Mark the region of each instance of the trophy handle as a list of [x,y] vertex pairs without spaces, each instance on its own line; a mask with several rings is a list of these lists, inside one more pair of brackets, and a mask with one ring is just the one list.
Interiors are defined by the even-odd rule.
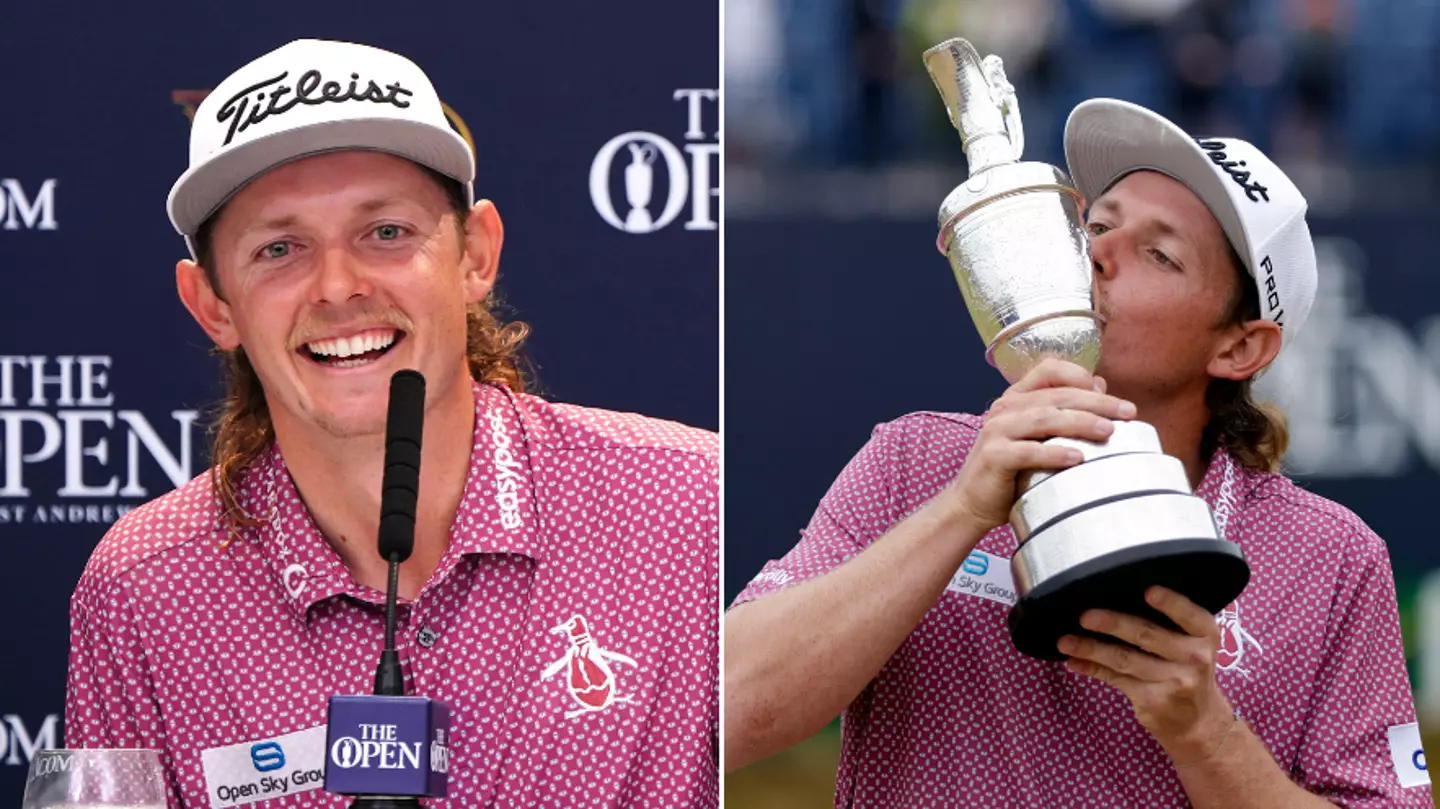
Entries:
[[641,164],[649,165],[653,163],[656,157],[656,148],[650,143],[632,142],[627,145],[632,155],[632,165]]
[[1014,160],[1018,161],[1024,150],[1024,134],[1017,96],[1013,86],[1006,77],[1001,58],[995,55],[989,55],[982,60],[982,67],[991,92],[991,97],[1002,112],[1005,130],[1013,150]]

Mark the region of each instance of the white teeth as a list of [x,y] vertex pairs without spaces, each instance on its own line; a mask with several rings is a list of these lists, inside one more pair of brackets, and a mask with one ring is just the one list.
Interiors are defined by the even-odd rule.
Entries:
[[361,354],[390,346],[395,342],[397,332],[392,331],[382,334],[373,333],[345,338],[335,338],[310,342],[305,346],[313,353],[324,356],[342,358],[354,357]]

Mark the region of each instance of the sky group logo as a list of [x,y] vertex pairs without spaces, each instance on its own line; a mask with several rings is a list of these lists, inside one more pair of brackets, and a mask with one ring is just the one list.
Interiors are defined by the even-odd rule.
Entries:
[[286,759],[283,748],[277,741],[267,741],[253,745],[250,749],[250,756],[255,769],[259,772],[270,772],[285,767]]

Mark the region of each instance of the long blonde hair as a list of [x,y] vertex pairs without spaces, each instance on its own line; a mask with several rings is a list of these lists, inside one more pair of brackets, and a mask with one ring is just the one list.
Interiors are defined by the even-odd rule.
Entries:
[[[1238,462],[1249,468],[1277,474],[1289,443],[1288,423],[1284,411],[1272,403],[1256,401],[1253,394],[1254,379],[1239,380],[1212,379],[1206,393],[1206,404],[1210,414],[1210,420],[1204,433],[1202,446],[1207,452],[1218,445],[1225,447]],[[1219,325],[1239,324],[1260,318],[1259,293],[1253,279],[1245,269],[1239,256],[1232,247],[1229,254],[1236,273],[1236,290]]]

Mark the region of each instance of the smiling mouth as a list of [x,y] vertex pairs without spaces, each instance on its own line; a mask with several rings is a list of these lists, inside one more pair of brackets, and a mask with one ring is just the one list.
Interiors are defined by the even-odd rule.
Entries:
[[311,341],[298,348],[297,353],[317,364],[331,368],[352,368],[367,365],[377,361],[392,350],[406,337],[406,333],[397,329],[386,328],[367,330],[352,336]]

